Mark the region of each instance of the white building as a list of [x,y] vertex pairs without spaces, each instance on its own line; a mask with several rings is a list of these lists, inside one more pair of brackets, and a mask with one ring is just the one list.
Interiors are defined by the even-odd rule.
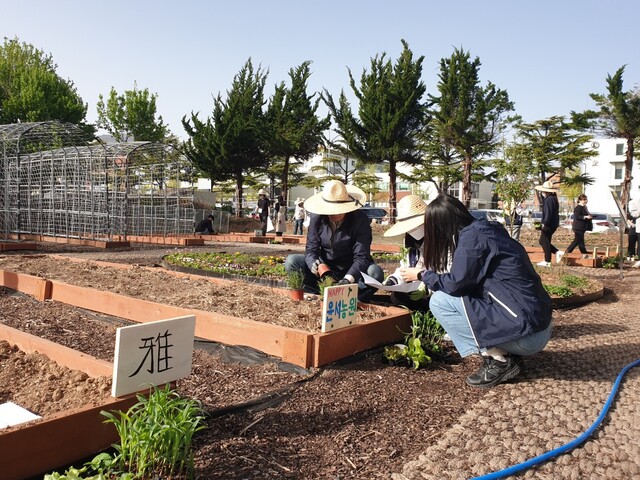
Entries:
[[[621,215],[611,194],[611,189],[620,196],[625,175],[626,139],[607,139],[593,139],[591,149],[598,151],[597,155],[583,162],[582,170],[594,179],[594,184],[586,186],[585,193],[589,200],[588,209],[593,212],[608,213],[615,217]],[[630,195],[632,199],[639,194],[640,182],[633,177],[640,178],[640,174],[633,175],[639,167],[634,157]]]

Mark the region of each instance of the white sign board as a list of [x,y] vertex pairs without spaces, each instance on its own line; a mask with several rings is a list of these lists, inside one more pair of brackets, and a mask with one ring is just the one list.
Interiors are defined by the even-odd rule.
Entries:
[[18,424],[41,418],[41,417],[35,414],[12,402],[7,402],[0,405],[0,428],[4,428],[9,426],[18,425]]
[[354,324],[356,316],[357,306],[358,284],[347,284],[338,286],[326,287],[324,290],[324,299],[322,315],[322,333],[330,331]]
[[190,375],[191,371],[195,324],[194,315],[117,328],[112,389],[112,396],[117,397],[136,392],[148,388],[152,385],[162,385]]

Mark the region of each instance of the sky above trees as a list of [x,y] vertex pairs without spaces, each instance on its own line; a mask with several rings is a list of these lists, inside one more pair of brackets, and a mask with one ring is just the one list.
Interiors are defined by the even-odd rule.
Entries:
[[128,2],[118,0],[102,5],[73,0],[63,2],[33,1],[4,4],[0,24],[0,29],[7,38],[16,37],[52,55],[61,77],[71,79],[88,107],[87,121],[97,121],[96,105],[100,94],[108,95],[113,86],[119,93],[137,86],[157,94],[157,110],[176,136],[187,137],[180,123],[183,115],[198,111],[205,117],[212,112],[214,97],[230,88],[233,78],[248,58],[269,71],[265,94],[271,95],[277,82],[286,81],[289,69],[311,59],[310,92],[325,89],[337,96],[342,88],[350,95],[347,67],[358,77],[374,56],[383,52],[396,59],[402,50],[401,38],[405,38],[415,55],[425,55],[423,74],[428,93],[435,93],[439,60],[450,56],[455,48],[463,48],[481,59],[480,78],[508,91],[517,111],[527,122],[595,107],[589,93],[605,93],[607,76],[626,64],[625,83],[629,89],[640,82],[640,62],[636,50],[640,37],[636,22],[640,15],[640,3],[635,0],[583,0],[520,2],[509,0],[461,0],[446,2],[360,0],[315,2],[301,8],[299,1],[285,0],[274,3],[257,0],[242,2],[207,1],[169,2]]

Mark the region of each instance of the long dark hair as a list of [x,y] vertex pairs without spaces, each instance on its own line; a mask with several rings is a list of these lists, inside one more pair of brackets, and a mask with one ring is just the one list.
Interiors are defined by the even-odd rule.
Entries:
[[472,223],[474,218],[463,204],[456,198],[446,194],[439,194],[428,206],[425,214],[424,257],[426,269],[442,272],[448,270],[449,258],[455,249],[460,230]]

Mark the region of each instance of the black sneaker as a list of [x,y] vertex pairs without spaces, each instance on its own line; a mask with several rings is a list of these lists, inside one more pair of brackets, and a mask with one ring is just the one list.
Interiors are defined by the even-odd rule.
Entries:
[[477,372],[467,377],[466,381],[468,385],[475,387],[488,388],[509,380],[518,375],[520,371],[519,357],[515,356],[506,356],[506,361],[502,362],[497,360],[492,357],[484,357],[484,362]]

